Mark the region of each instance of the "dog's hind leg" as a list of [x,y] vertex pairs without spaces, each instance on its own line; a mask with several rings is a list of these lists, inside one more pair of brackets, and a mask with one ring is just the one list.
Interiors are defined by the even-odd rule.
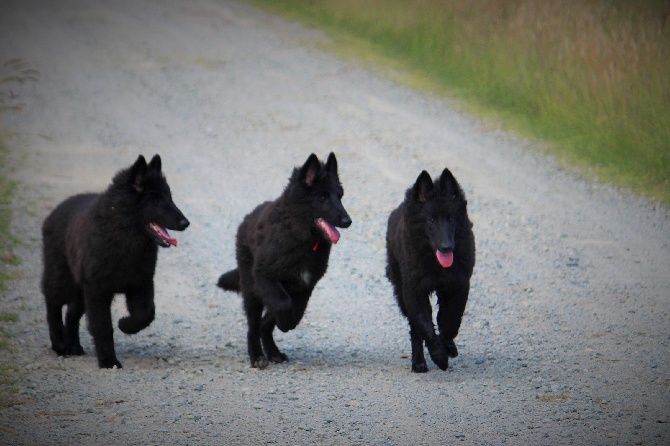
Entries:
[[[42,280],[42,289],[45,299],[50,338],[52,348],[57,354],[62,356],[83,354],[83,350],[80,345],[78,335],[79,319],[83,313],[83,304],[80,290],[76,285],[70,274],[64,259],[62,261],[51,258],[49,263],[45,261],[45,269]],[[64,326],[62,310],[67,304],[66,323]]]
[[126,303],[129,315],[120,319],[118,325],[120,330],[127,334],[134,334],[149,326],[154,319],[155,315],[154,292],[153,283],[150,281],[144,288],[130,291],[126,293]]
[[46,302],[47,318],[52,351],[53,349],[58,355],[63,356],[67,355],[65,346],[62,310],[63,305],[52,302],[48,298]]
[[439,309],[437,316],[437,324],[440,332],[440,336],[449,356],[453,358],[458,356],[458,350],[455,344],[454,340],[458,333],[460,328],[468,297],[469,291],[469,283],[465,283],[451,289],[448,294],[443,291],[437,292]]
[[244,306],[247,317],[248,327],[247,339],[248,347],[248,351],[251,367],[255,368],[264,369],[269,365],[268,359],[263,353],[261,342],[261,323],[263,307],[262,303],[255,296],[244,293]]
[[93,338],[99,365],[100,368],[105,368],[122,367],[115,354],[111,313],[111,306],[114,293],[97,291],[91,288],[85,288],[84,293],[84,298],[88,322],[88,328]]
[[79,334],[80,320],[85,311],[83,292],[79,288],[76,292],[76,297],[70,300],[67,306],[67,310],[65,316],[64,337],[66,352],[69,355],[83,355],[85,350],[81,347]]
[[278,349],[273,337],[273,331],[275,327],[275,318],[267,314],[265,314],[262,319],[261,324],[261,338],[263,349],[269,361],[276,363],[280,363],[288,361],[288,357]]

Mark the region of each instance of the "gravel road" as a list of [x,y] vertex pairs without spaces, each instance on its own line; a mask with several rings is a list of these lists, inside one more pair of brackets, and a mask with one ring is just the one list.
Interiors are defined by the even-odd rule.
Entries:
[[[1,325],[13,333],[14,352],[0,351],[3,364],[17,364],[22,378],[0,410],[0,444],[195,445],[305,445],[469,445],[661,445],[670,444],[670,215],[666,209],[606,186],[591,184],[540,155],[534,146],[456,111],[450,103],[397,85],[374,72],[317,49],[326,36],[230,0],[160,1],[4,0],[0,4],[0,62],[19,57],[40,74],[38,81],[12,87],[24,110],[2,114],[3,126],[10,130],[7,174],[18,182],[12,231],[20,241],[14,252],[22,259],[0,300],[1,310],[19,313],[20,321]],[[160,152],[175,201],[192,223],[184,233],[176,233],[180,246],[161,251],[155,278],[157,314],[152,326],[132,337],[115,330],[117,353],[124,369],[98,370],[90,336],[81,328],[85,357],[59,358],[51,351],[39,281],[41,272],[40,229],[42,219],[59,201],[76,192],[104,190],[116,171],[131,164],[140,152],[148,157]],[[316,288],[303,322],[292,332],[275,337],[292,361],[261,371],[249,368],[246,354],[246,323],[239,296],[214,287],[219,274],[234,266],[234,236],[241,218],[259,203],[279,196],[292,169],[313,152],[323,159],[331,151],[336,152],[345,193],[343,202],[354,222],[333,249],[328,272]],[[410,373],[408,326],[397,309],[385,276],[385,219],[423,168],[436,176],[446,165],[455,173],[467,195],[479,249],[470,298],[457,345],[461,354],[444,373],[430,362],[427,375]],[[122,298],[112,306],[115,321],[126,313]]]

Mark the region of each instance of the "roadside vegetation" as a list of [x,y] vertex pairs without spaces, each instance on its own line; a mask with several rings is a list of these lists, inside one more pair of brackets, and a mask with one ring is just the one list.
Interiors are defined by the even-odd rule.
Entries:
[[[5,282],[12,277],[8,272],[8,266],[17,264],[21,261],[13,252],[15,240],[10,233],[12,193],[16,186],[15,182],[9,179],[6,174],[7,170],[5,163],[7,152],[5,141],[7,134],[7,129],[0,125],[0,306],[6,297],[4,293]],[[20,377],[18,367],[7,360],[13,348],[11,340],[14,336],[9,327],[19,320],[19,315],[13,312],[9,312],[2,309],[0,315],[0,409],[15,403],[14,395],[18,392],[17,384]],[[25,63],[17,59],[6,61],[0,68],[0,114],[20,110],[20,104],[11,88],[14,85],[31,80],[36,80],[37,72],[28,68]],[[10,428],[0,425],[0,430],[11,432]]]
[[670,204],[670,45],[670,3],[666,0],[642,0],[634,2],[623,0],[561,0],[542,2],[531,0],[482,0],[474,2],[455,0],[249,0],[272,12],[323,29],[332,36],[338,49],[376,62],[385,61],[409,74],[403,78],[406,83],[455,98],[469,111],[499,123],[505,128],[545,143],[551,153],[564,163],[574,166],[593,177],[631,189],[652,199]]
[[[11,194],[15,184],[6,178],[4,171],[4,162],[6,151],[0,132],[0,307],[6,297],[4,293],[5,283],[10,277],[7,271],[7,266],[19,262],[12,252],[13,240],[10,234],[9,227],[11,215]],[[12,348],[11,339],[15,336],[8,328],[18,320],[18,314],[1,310],[0,315],[0,409],[13,404],[13,395],[17,392],[18,368],[6,359]]]
[[[12,193],[16,185],[14,181],[10,180],[7,176],[7,169],[5,163],[7,152],[5,141],[9,131],[0,124],[0,291],[4,289],[4,283],[8,278],[7,265],[15,265],[19,263],[19,259],[14,255],[12,249],[15,242],[10,232],[10,225],[12,213],[11,203]],[[28,67],[26,63],[19,59],[13,59],[3,63],[0,69],[0,114],[15,112],[21,110],[21,104],[11,86],[37,80],[38,73]],[[0,318],[0,322],[5,322],[5,318]]]

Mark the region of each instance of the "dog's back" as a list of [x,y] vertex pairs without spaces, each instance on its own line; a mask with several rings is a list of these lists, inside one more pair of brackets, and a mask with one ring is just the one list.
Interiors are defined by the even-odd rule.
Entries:
[[72,228],[76,221],[83,221],[88,213],[99,197],[99,194],[88,193],[75,195],[68,198],[59,204],[48,216],[44,221],[42,227],[42,233],[45,249],[54,250],[54,256],[57,251],[61,255],[65,255],[65,242],[68,231],[72,232]]

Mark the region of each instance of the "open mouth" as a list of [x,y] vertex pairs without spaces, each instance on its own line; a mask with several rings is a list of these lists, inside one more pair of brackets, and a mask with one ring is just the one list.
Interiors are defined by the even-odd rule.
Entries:
[[178,243],[176,239],[171,237],[170,236],[166,229],[154,222],[151,222],[148,226],[149,233],[153,236],[157,244],[162,247],[170,247],[171,245],[176,247]]
[[320,229],[327,238],[334,244],[338,242],[340,235],[336,228],[335,228],[328,223],[322,218],[317,218],[315,221],[316,226]]

